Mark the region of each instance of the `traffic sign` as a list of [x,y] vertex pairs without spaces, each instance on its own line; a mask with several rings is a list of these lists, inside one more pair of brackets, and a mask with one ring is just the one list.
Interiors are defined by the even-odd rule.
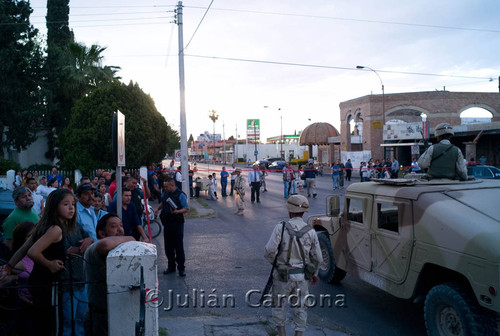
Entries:
[[254,151],[254,156],[257,156],[258,155],[258,151],[256,151],[258,150]]

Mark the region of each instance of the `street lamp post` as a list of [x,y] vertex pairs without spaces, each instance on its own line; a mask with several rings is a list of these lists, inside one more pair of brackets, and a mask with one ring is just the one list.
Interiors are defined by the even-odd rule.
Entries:
[[[215,123],[219,116],[218,115],[215,110],[211,110],[209,113],[209,117],[213,122],[213,155],[215,161]],[[210,162],[210,159],[209,160]],[[215,162],[214,163],[215,165]]]
[[[384,85],[381,78],[376,70],[375,70],[370,67],[366,66],[361,66],[359,65],[355,67],[358,69],[367,69],[375,73],[379,79],[381,84],[382,94],[382,120],[383,124],[382,131],[383,132],[383,128],[385,125],[385,92]],[[386,159],[386,155],[385,148],[384,146],[384,160]],[[382,135],[383,138],[383,133]]]

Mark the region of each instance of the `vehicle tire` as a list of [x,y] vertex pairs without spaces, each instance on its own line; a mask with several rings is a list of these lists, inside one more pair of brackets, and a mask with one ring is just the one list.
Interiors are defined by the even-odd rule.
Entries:
[[[159,218],[154,220],[150,220],[151,233],[152,239],[157,237],[160,235],[162,228]],[[147,236],[149,237],[149,233],[147,225],[147,221],[145,224],[144,222],[144,230]]]
[[424,308],[424,315],[428,336],[469,336],[498,335],[497,327],[492,314],[486,311],[479,306],[470,292],[463,285],[456,283],[445,283],[434,287],[430,290],[426,297]]
[[329,237],[327,233],[319,232],[318,234],[318,238],[322,254],[323,261],[320,265],[319,270],[319,278],[326,282],[334,284],[338,283],[344,279],[346,275],[345,271],[336,267],[336,265],[331,244]]

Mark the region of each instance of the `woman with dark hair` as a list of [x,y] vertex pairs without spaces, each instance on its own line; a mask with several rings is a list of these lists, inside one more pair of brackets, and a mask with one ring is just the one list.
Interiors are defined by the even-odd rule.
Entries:
[[65,240],[75,231],[77,226],[76,217],[76,202],[72,191],[65,189],[57,189],[48,195],[46,206],[43,215],[34,230],[32,240],[34,243],[28,251],[28,256],[35,262],[34,267],[29,280],[31,287],[30,291],[33,297],[34,306],[37,312],[36,321],[36,329],[39,335],[52,335],[53,330],[55,330],[55,311],[52,305],[52,283],[59,280],[60,273],[64,268],[64,261],[66,257],[66,251]]
[[71,190],[73,193],[73,189],[71,185],[70,179],[69,177],[65,177],[63,180],[63,184],[60,187],[60,188],[65,189]]
[[54,178],[53,178],[51,179],[50,179],[47,185],[49,192],[49,194],[58,189],[59,185],[58,180]]

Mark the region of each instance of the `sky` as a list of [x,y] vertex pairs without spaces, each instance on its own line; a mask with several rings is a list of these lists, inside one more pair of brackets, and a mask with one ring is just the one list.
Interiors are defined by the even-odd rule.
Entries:
[[[187,135],[193,134],[194,138],[206,131],[232,136],[245,137],[246,119],[260,119],[262,139],[273,136],[298,132],[314,122],[327,122],[340,129],[340,102],[371,94],[381,94],[381,80],[386,94],[440,90],[472,92],[498,92],[500,71],[498,56],[500,52],[500,2],[496,0],[471,1],[467,0],[416,1],[400,0],[286,0],[184,0],[183,22]],[[144,0],[140,1],[120,0],[70,0],[70,23],[77,41],[88,45],[97,44],[106,47],[103,64],[122,67],[119,75],[126,84],[132,80],[154,99],[157,109],[174,129],[180,130],[180,109],[178,47],[178,28],[174,21],[176,1]],[[33,13],[30,20],[45,38],[46,1],[32,0]],[[215,110],[219,116],[214,126],[209,117],[210,110]],[[357,65],[369,67],[377,72],[356,69]]]

